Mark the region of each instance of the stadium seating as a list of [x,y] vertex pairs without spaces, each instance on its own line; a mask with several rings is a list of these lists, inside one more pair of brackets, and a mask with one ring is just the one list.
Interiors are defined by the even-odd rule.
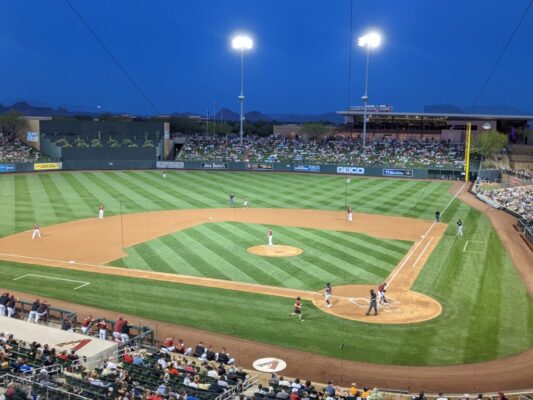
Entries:
[[48,158],[44,156],[39,152],[24,144],[17,138],[11,135],[0,133],[0,163],[14,163],[35,162],[48,160]]
[[241,146],[239,137],[225,137],[203,136],[196,135],[190,138],[176,159],[186,161],[222,161],[245,162],[255,161],[276,163],[283,162],[322,164],[383,165],[402,167],[426,167],[463,166],[464,146],[426,140],[407,140],[403,141],[382,139],[368,141],[364,150],[361,140],[353,140],[341,138],[331,138],[319,141],[309,140],[292,139],[275,136],[264,137],[246,136]]

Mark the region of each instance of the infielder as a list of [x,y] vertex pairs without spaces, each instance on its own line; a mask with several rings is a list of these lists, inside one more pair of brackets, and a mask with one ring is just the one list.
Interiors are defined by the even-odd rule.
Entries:
[[104,208],[103,204],[100,204],[99,208],[98,217],[99,219],[103,219],[104,217]]
[[350,222],[354,221],[353,220],[353,211],[351,207],[348,207],[347,212],[347,220]]
[[294,310],[289,316],[297,315],[300,321],[304,321],[303,320],[301,312],[301,298],[298,296],[296,299],[294,306]]
[[42,238],[40,231],[40,227],[39,224],[34,224],[32,236],[32,240],[36,238],[37,237]]
[[457,229],[457,235],[459,236],[463,236],[463,224],[461,220],[462,219],[458,219],[457,223],[456,221]]
[[330,307],[332,306],[331,300],[332,294],[332,290],[330,282],[326,283],[325,292],[325,306],[329,308]]
[[269,228],[267,236],[268,240],[268,246],[272,246],[273,244],[273,232],[271,228]]

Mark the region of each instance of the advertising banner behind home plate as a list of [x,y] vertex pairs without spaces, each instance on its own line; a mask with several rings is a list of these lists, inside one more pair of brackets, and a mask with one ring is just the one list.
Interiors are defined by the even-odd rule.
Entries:
[[253,366],[256,370],[263,372],[272,373],[281,371],[285,369],[287,365],[285,361],[281,359],[272,357],[262,358],[254,361]]

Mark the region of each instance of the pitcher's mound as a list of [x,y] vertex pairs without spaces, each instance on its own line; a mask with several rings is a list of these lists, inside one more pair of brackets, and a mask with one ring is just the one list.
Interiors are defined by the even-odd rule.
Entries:
[[252,254],[268,257],[289,257],[296,256],[302,253],[304,251],[301,249],[296,247],[281,245],[275,245],[271,246],[265,245],[261,245],[257,246],[248,247],[247,251]]

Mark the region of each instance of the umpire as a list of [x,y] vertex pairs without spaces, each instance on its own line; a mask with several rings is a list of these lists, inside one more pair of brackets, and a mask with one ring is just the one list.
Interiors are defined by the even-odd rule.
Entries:
[[369,316],[371,310],[374,309],[374,315],[378,315],[377,304],[377,297],[375,292],[374,289],[371,289],[370,292],[370,304],[367,312],[366,313],[367,316]]

